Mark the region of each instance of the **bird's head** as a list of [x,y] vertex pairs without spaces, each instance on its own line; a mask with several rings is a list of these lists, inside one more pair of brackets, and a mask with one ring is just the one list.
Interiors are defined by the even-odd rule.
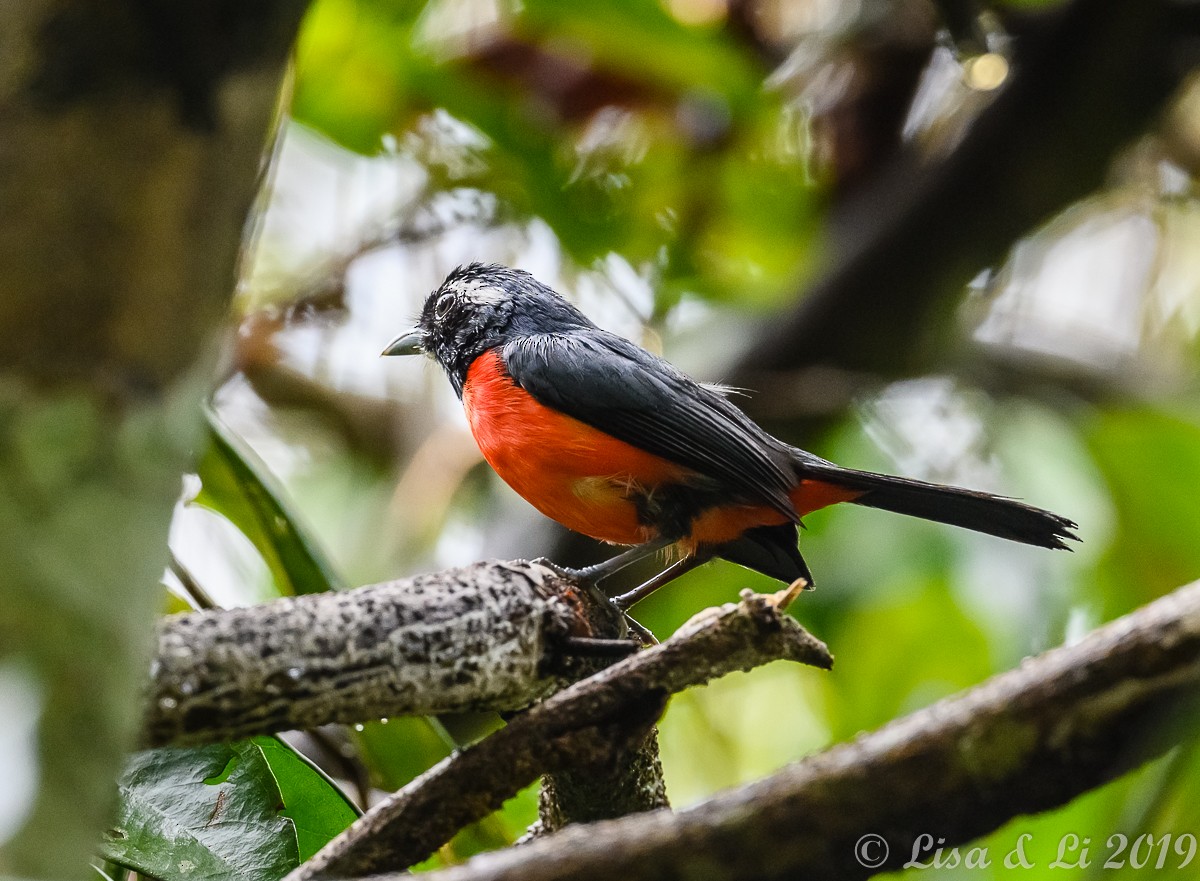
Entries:
[[455,269],[427,298],[416,326],[389,343],[382,355],[429,354],[441,365],[460,396],[470,364],[484,352],[522,335],[561,332],[578,327],[593,327],[592,323],[558,294],[526,272],[497,265],[472,264]]

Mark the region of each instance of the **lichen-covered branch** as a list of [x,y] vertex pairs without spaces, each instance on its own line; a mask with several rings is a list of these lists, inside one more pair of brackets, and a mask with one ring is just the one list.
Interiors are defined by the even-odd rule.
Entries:
[[[764,780],[721,795],[684,812],[659,811],[588,826],[574,826],[518,848],[482,855],[463,865],[424,876],[433,881],[606,881],[786,879],[856,879],[899,867],[910,858],[916,836],[927,833],[953,847],[993,830],[1015,816],[1056,807],[1153,757],[1194,732],[1200,693],[1200,582],[1099,629],[1077,644],[1050,651],[973,689],[797,763]],[[891,855],[877,868],[867,869],[856,859],[855,844],[866,833],[881,835]]]
[[567,636],[593,636],[600,617],[618,614],[605,600],[536,563],[488,563],[340,592],[290,598],[247,608],[196,612],[169,617],[160,627],[144,730],[147,745],[199,743],[337,722],[355,722],[392,715],[520,709],[576,678],[583,662],[564,648]]
[[535,834],[542,835],[576,823],[587,823],[670,807],[660,757],[657,728],[652,726],[630,750],[609,760],[574,765],[543,775],[539,795],[539,818]]
[[[632,743],[628,749],[586,762],[560,766],[557,770],[543,773],[539,787],[538,820],[528,834],[535,836],[555,831],[573,823],[585,823],[670,807],[660,757],[657,727],[635,724],[619,737]],[[623,616],[619,628],[603,633],[610,637],[627,636],[628,627]]]
[[748,669],[776,659],[788,659],[828,669],[832,661],[825,646],[782,611],[795,595],[794,589],[774,595],[745,595],[741,603],[708,610],[695,617],[666,642],[638,653],[566,689],[511,720],[507,726],[477,744],[450,757],[371,810],[290,876],[285,881],[343,878],[406,868],[431,854],[462,827],[487,815],[539,775],[568,766],[604,763],[638,743],[660,714],[668,695],[734,671]]

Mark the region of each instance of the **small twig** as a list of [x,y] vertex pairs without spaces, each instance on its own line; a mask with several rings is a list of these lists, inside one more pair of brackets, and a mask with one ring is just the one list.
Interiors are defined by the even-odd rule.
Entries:
[[825,646],[782,612],[797,592],[793,588],[774,595],[744,594],[741,603],[710,609],[694,617],[666,642],[642,651],[562,691],[509,722],[506,727],[477,744],[451,756],[371,810],[306,863],[287,876],[286,881],[308,881],[403,869],[425,858],[462,827],[487,815],[542,773],[574,765],[604,762],[638,744],[660,713],[668,695],[734,671],[750,669],[773,660],[788,659],[827,669],[833,662]]
[[[898,868],[911,857],[918,836],[927,835],[948,849],[979,837],[1017,816],[1056,807],[1108,781],[1193,736],[1200,695],[1200,581],[1097,630],[1077,644],[1052,650],[974,688],[799,762],[762,781],[733,790],[683,812],[660,811],[589,826],[574,826],[517,848],[482,855],[461,866],[425,875],[428,881],[657,881],[661,879],[719,881],[807,878],[857,879]],[[867,834],[873,836],[869,850],[855,849]]]
[[205,610],[219,608],[219,606],[190,570],[178,557],[173,549],[169,549],[168,567],[172,574],[176,577],[196,608]]

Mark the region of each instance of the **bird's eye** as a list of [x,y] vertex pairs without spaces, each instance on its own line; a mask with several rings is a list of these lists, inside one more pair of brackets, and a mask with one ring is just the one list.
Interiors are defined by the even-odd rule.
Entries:
[[435,318],[441,320],[446,318],[450,312],[454,302],[454,297],[450,294],[444,294],[435,302],[434,311]]

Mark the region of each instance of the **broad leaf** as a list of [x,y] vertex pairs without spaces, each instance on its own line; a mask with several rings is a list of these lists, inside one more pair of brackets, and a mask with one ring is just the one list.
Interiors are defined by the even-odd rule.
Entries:
[[274,737],[262,736],[253,739],[253,743],[260,748],[275,778],[285,807],[283,814],[293,822],[298,840],[299,856],[302,862],[308,859],[356,819],[360,812],[345,796],[339,788],[318,769],[286,743]]
[[223,881],[236,878],[245,881],[275,881],[300,863],[296,829],[292,820],[285,816],[280,789],[260,747],[250,740],[228,745],[215,745],[193,748],[163,748],[134,754],[118,784],[120,800],[117,821],[105,836],[100,852],[103,858],[163,881]]

